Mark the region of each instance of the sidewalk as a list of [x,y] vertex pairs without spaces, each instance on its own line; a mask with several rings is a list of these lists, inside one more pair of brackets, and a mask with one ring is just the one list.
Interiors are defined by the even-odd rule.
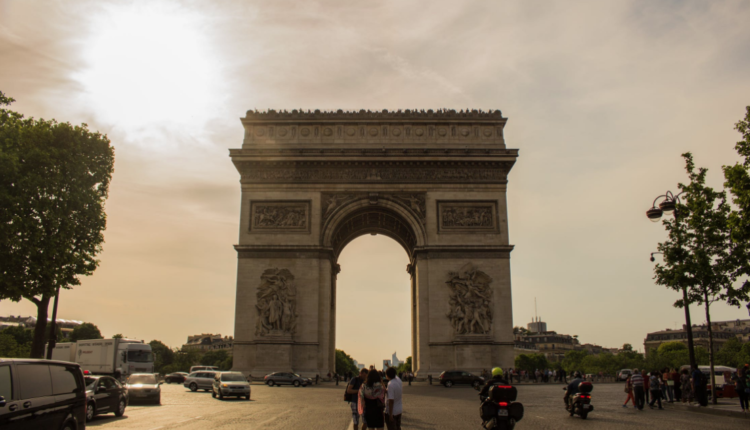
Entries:
[[668,403],[664,403],[664,408],[672,408],[682,410],[687,410],[693,412],[722,416],[750,419],[750,413],[745,414],[741,410],[738,399],[719,399],[717,405],[714,405],[709,402],[708,406],[704,407],[699,406],[697,403],[685,404],[680,402]]

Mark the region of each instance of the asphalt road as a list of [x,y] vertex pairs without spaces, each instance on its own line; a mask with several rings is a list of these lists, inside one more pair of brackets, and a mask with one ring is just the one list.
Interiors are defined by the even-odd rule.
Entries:
[[[88,426],[93,429],[137,429],[141,430],[194,429],[302,429],[343,430],[351,428],[351,416],[348,404],[343,401],[344,386],[331,384],[295,388],[290,386],[276,387],[252,385],[252,400],[214,400],[210,393],[201,391],[193,393],[180,385],[166,383],[162,388],[162,405],[130,405],[121,419],[110,414],[96,417]],[[596,384],[591,398],[595,408],[587,420],[568,416],[562,405],[562,386],[558,384],[542,384],[537,386],[523,385],[518,387],[519,399],[525,406],[525,416],[515,429],[633,429],[648,428],[709,429],[750,429],[750,420],[709,415],[676,409],[636,411],[632,408],[621,408],[625,397],[622,384]],[[479,403],[476,391],[468,387],[455,387],[448,389],[416,382],[413,386],[404,385],[404,412],[402,426],[406,429],[479,429],[481,422],[478,416]]]

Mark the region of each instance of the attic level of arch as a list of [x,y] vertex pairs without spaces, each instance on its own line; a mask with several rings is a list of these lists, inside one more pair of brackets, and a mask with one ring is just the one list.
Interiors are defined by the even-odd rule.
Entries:
[[488,120],[506,120],[500,110],[463,109],[459,110],[451,109],[400,109],[392,111],[387,109],[376,111],[361,109],[357,111],[345,111],[341,109],[329,111],[296,109],[279,111],[271,109],[265,111],[247,110],[245,120],[279,120],[286,121],[292,119],[321,120],[326,119],[343,120],[363,120],[372,119],[376,120],[391,119],[459,119],[466,118]]

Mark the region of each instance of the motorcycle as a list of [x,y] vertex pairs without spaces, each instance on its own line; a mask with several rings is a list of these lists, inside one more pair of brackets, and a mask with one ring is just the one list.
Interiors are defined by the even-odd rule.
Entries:
[[[593,384],[590,382],[581,382],[578,387],[578,393],[568,398],[568,401],[566,405],[566,410],[569,412],[570,416],[578,415],[583,419],[587,419],[588,414],[594,410],[594,406],[591,403],[591,392],[593,389]],[[567,387],[562,389],[567,391]]]
[[[480,393],[479,395],[481,404],[480,409],[480,416],[483,420],[482,427],[486,430],[513,430],[516,423],[522,419],[524,411],[523,406],[520,402],[515,402],[517,395],[517,389],[509,385],[495,385],[489,391],[489,396],[484,396]],[[481,391],[480,387],[476,385],[475,390]]]

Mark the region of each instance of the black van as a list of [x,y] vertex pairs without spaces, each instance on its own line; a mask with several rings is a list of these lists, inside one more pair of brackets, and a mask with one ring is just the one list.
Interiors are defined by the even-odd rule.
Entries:
[[4,430],[36,429],[43,430],[78,430],[85,429],[86,395],[83,374],[78,364],[60,361],[25,359],[8,359],[0,358],[0,427]]

